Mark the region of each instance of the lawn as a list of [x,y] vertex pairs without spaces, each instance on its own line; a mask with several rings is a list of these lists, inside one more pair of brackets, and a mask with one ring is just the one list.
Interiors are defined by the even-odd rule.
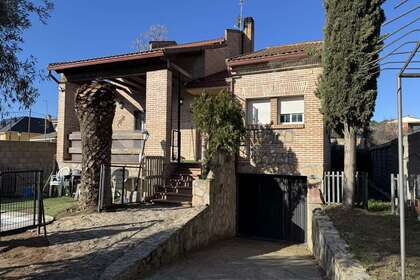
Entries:
[[[358,209],[348,210],[341,207],[330,207],[325,209],[326,213],[330,216],[342,237],[349,245],[352,252],[355,256],[365,267],[373,279],[389,280],[399,279],[400,265],[400,244],[399,217],[391,215],[388,207],[379,203],[370,202],[371,210],[369,211]],[[407,267],[407,280],[420,279],[420,224],[415,217],[408,217],[406,221],[406,245],[407,257],[406,261]]]
[[77,201],[70,197],[55,197],[53,198],[45,198],[44,201],[44,207],[46,215],[52,216],[56,218],[66,215],[69,211],[74,209],[77,205]]

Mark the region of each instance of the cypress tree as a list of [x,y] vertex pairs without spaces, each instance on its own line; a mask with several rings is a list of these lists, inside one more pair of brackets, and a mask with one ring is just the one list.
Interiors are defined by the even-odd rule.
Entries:
[[320,79],[317,94],[321,100],[322,106],[321,110],[329,127],[339,133],[344,135],[345,142],[344,173],[345,178],[344,189],[344,204],[349,207],[353,207],[354,201],[356,162],[356,133],[366,128],[374,112],[377,91],[378,65],[375,61],[378,57],[378,50],[382,47],[380,31],[385,18],[382,6],[384,0],[354,0],[350,1],[340,0],[325,0],[326,20],[324,31],[324,44],[322,60],[323,66],[323,74]]

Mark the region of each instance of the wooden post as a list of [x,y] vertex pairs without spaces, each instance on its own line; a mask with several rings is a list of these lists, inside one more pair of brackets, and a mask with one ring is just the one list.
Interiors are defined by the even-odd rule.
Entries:
[[395,181],[394,174],[391,174],[391,212],[393,216],[395,213]]

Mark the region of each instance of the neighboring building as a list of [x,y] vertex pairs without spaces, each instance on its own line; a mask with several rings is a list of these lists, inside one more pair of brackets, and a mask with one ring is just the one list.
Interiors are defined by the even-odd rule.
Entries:
[[53,126],[50,120],[43,118],[31,117],[24,116],[20,117],[17,117],[5,119],[0,121],[0,140],[5,141],[29,141],[32,137],[36,137],[45,134],[51,133],[55,131]]
[[[375,187],[390,195],[391,183],[390,178],[391,174],[398,174],[398,139],[395,139],[384,144],[376,146],[370,149],[370,156],[372,168],[371,175]],[[405,176],[410,175],[420,175],[420,131],[417,131],[403,136],[404,156],[403,154],[404,162],[404,172]]]
[[[59,93],[57,139],[57,160],[60,167],[66,166],[80,168],[81,152],[79,125],[74,109],[74,97],[76,89],[82,84],[98,78],[106,79],[118,86],[119,96],[113,126],[112,162],[118,164],[137,164],[140,150],[138,140],[143,139],[144,128],[150,135],[145,151],[146,156],[162,156],[168,170],[173,170],[172,165],[179,165],[183,162],[199,162],[202,158],[204,144],[202,138],[192,122],[191,105],[195,97],[205,91],[211,94],[217,94],[222,90],[228,90],[240,100],[246,113],[246,121],[249,136],[239,155],[238,169],[240,182],[242,176],[252,176],[251,180],[239,184],[238,191],[245,190],[250,182],[257,182],[249,188],[255,189],[264,182],[272,186],[288,181],[287,186],[263,187],[265,195],[283,200],[267,202],[263,211],[280,212],[288,219],[293,216],[295,226],[300,235],[307,232],[310,239],[311,210],[321,202],[319,190],[324,171],[329,165],[329,145],[323,118],[320,112],[320,100],[315,96],[316,84],[321,71],[319,52],[322,45],[319,41],[294,44],[269,48],[254,53],[254,22],[252,18],[246,18],[244,31],[227,29],[223,38],[206,41],[181,44],[171,41],[151,43],[151,50],[121,55],[50,64],[48,69],[61,74]],[[239,197],[238,207],[239,217],[248,209],[264,205],[251,206]],[[284,220],[272,216],[273,225]],[[294,182],[305,182],[303,189],[299,184]],[[308,182],[309,190],[306,198],[306,186]],[[244,227],[239,221],[239,232]],[[259,139],[262,132],[268,136]],[[289,202],[298,194],[299,198]],[[290,213],[282,208],[289,207]],[[282,225],[283,230],[289,226]],[[278,235],[270,237],[282,238]]]
[[[418,131],[420,131],[420,118],[413,117],[409,115],[402,118],[403,125],[403,128],[404,134],[412,133]],[[398,126],[398,120],[390,120],[392,121],[387,121],[386,123],[391,125],[397,128]]]
[[55,132],[53,132],[46,134],[38,135],[40,136],[31,137],[30,141],[33,142],[50,142],[55,143],[57,140],[57,132],[53,131]]

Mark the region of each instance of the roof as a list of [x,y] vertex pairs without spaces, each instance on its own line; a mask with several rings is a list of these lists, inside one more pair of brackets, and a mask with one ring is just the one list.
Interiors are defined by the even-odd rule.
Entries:
[[294,43],[294,44],[275,46],[264,49],[248,54],[235,57],[228,60],[228,66],[237,66],[255,64],[260,63],[264,63],[273,61],[288,62],[296,62],[304,60],[315,56],[310,53],[320,50],[322,47],[323,41],[307,41],[309,42]]
[[[420,118],[418,118],[410,116],[404,116],[402,119],[403,123],[420,123]],[[398,120],[394,119],[396,120],[392,120],[388,122],[394,123],[398,122]]]
[[224,71],[218,72],[202,78],[197,79],[192,81],[187,84],[187,88],[201,88],[220,87],[225,87],[228,85],[226,81],[226,79],[228,76],[228,72],[229,71],[225,70]]
[[[5,119],[0,121],[0,132],[8,132],[12,131],[19,132],[28,132],[29,117],[25,116],[18,117]],[[53,126],[51,122],[47,120],[47,127],[45,132],[45,119],[44,118],[30,117],[30,133],[38,133],[42,134],[43,132],[50,133],[55,131]]]
[[223,38],[211,39],[213,40],[200,41],[170,46],[144,51],[121,54],[109,56],[98,57],[72,61],[51,63],[48,67],[48,71],[58,71],[73,68],[103,64],[117,62],[131,61],[157,57],[162,57],[169,53],[175,53],[178,51],[192,51],[196,49],[205,48],[215,48],[225,46],[225,39]]

